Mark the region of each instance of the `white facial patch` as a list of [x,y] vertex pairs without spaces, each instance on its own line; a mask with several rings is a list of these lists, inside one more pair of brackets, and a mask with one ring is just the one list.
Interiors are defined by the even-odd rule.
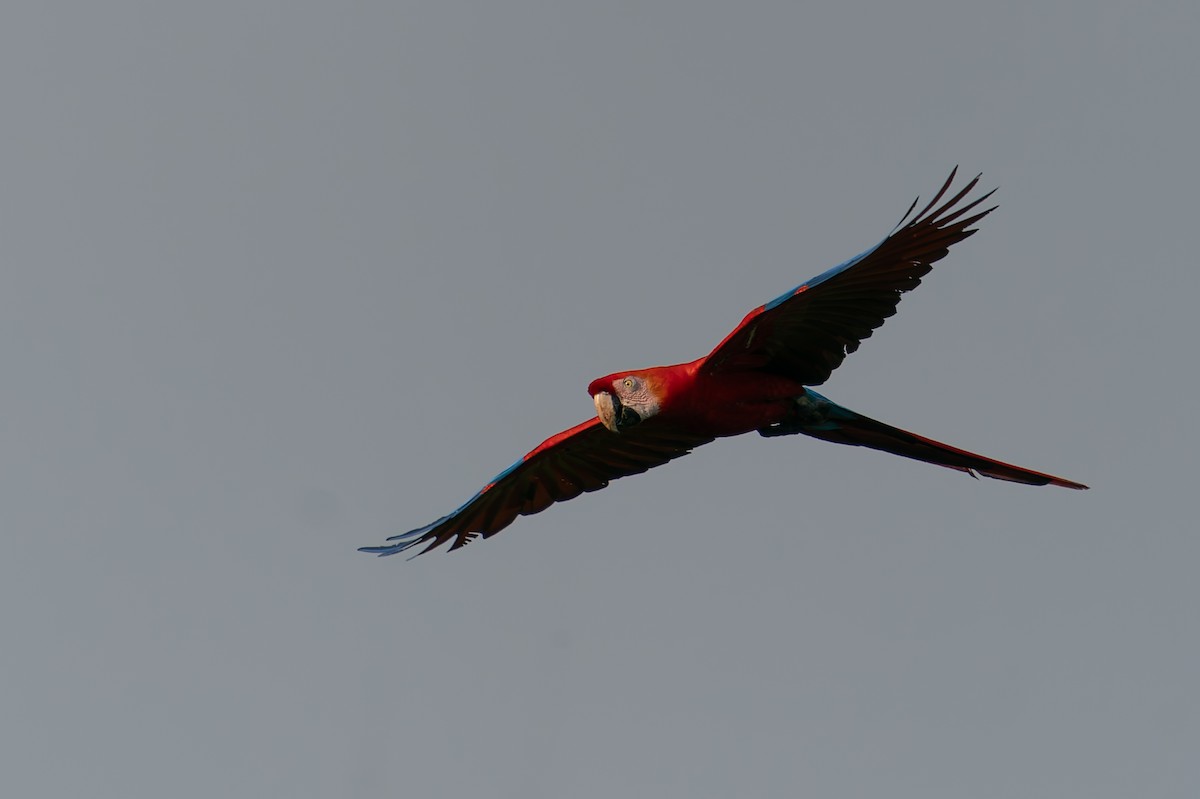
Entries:
[[644,420],[656,415],[660,409],[659,399],[649,388],[645,381],[631,376],[614,381],[614,390],[621,403],[638,414]]

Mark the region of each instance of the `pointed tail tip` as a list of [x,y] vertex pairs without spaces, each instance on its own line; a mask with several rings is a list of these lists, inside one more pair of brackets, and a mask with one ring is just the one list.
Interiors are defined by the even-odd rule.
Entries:
[[378,557],[384,557],[396,554],[406,548],[402,545],[386,545],[382,546],[366,546],[357,548],[358,552],[374,555]]

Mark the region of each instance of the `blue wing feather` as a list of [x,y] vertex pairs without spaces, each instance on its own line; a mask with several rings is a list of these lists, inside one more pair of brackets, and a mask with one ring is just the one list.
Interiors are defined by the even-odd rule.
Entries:
[[770,311],[804,291],[823,283],[854,266],[875,252],[887,239],[883,239],[873,247],[846,261],[826,271],[804,283],[784,293],[762,306],[762,311]]

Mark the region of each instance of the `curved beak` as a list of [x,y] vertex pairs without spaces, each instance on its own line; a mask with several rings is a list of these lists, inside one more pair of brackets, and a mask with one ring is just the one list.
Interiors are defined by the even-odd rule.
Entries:
[[594,395],[594,403],[600,420],[606,428],[615,433],[637,424],[641,421],[641,416],[631,409],[623,405],[618,398],[605,391],[601,391]]

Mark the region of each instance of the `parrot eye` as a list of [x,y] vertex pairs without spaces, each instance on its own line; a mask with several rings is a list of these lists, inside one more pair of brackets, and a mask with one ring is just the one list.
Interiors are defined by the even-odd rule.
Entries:
[[636,384],[636,380],[631,377],[627,377],[622,381],[624,386],[626,390],[633,390]]

